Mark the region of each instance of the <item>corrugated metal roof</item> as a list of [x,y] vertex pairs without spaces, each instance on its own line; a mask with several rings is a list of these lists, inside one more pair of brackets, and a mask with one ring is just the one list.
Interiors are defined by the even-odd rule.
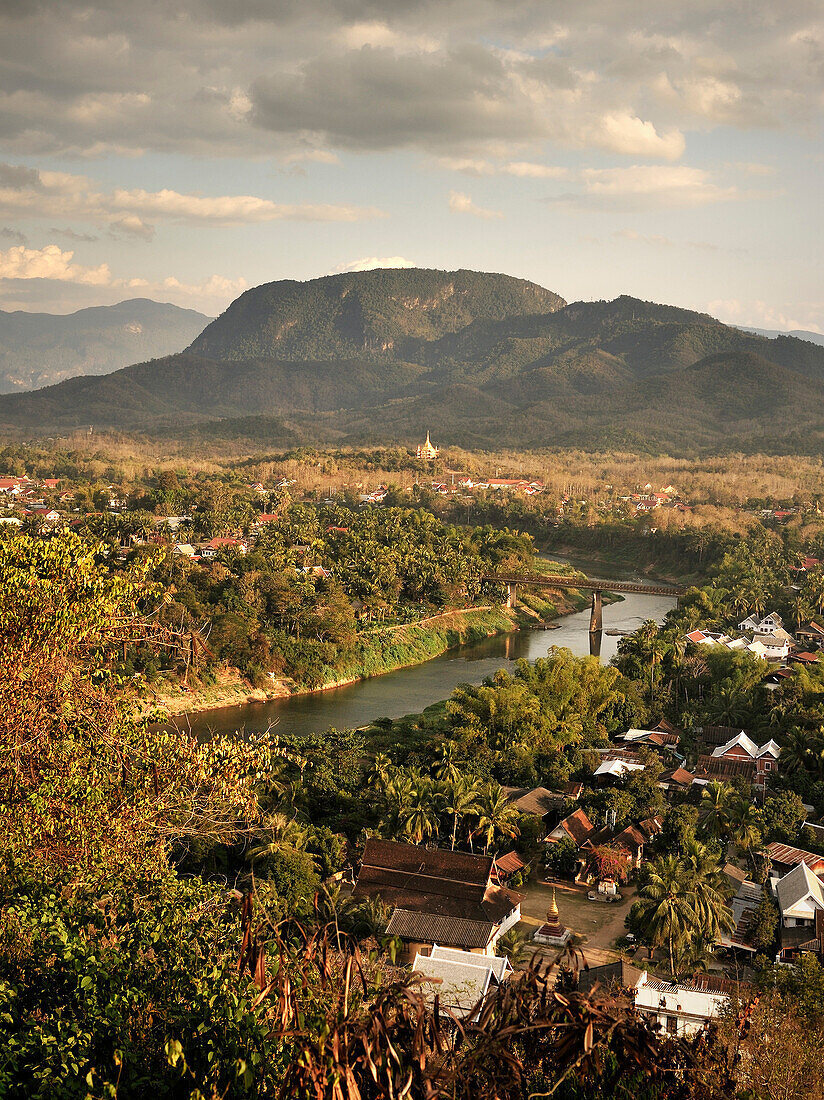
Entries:
[[397,936],[407,941],[471,948],[486,948],[489,944],[497,924],[491,921],[483,922],[448,916],[437,916],[427,913],[417,912],[396,908],[393,913],[387,926],[387,934]]

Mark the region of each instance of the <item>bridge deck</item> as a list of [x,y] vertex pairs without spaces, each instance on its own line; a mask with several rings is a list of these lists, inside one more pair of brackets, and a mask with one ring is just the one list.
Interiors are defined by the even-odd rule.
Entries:
[[586,591],[624,593],[677,597],[683,595],[687,590],[681,586],[653,585],[619,581],[593,580],[588,578],[580,579],[568,576],[556,576],[540,574],[483,574],[481,580],[505,584],[517,584],[532,587],[559,588],[573,588]]

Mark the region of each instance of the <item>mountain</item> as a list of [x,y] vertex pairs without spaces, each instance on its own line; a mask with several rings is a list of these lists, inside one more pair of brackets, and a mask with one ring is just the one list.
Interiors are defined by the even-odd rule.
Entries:
[[407,270],[356,273],[301,283],[275,283],[246,292],[179,354],[128,367],[103,378],[81,377],[32,393],[0,397],[0,428],[54,432],[83,425],[294,445],[303,443],[415,441],[430,429],[436,442],[471,447],[540,447],[555,446],[648,448],[683,453],[724,448],[811,452],[824,446],[824,347],[788,336],[770,339],[726,325],[706,314],[622,296],[612,301],[566,303],[550,291],[505,275]]
[[806,330],[792,330],[786,331],[772,330],[768,330],[756,328],[743,328],[742,331],[753,333],[769,338],[775,338],[783,336],[791,336],[798,339],[824,346],[824,334],[817,332]]
[[0,311],[0,394],[35,389],[76,376],[108,374],[136,361],[170,354],[184,349],[211,319],[197,312],[145,299],[133,299],[110,306],[91,307],[66,315]]
[[188,351],[217,360],[262,358],[317,361],[346,360],[380,351],[405,360],[423,344],[457,331],[477,319],[500,320],[529,314],[548,313],[567,305],[561,297],[535,284],[508,276],[467,271],[446,272],[423,269],[383,269],[324,277],[306,282],[278,281],[248,290],[196,338]]

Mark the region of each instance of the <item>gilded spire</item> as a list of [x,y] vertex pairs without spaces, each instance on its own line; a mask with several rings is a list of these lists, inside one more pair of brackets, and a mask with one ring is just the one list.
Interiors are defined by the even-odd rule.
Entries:
[[559,912],[556,900],[556,892],[553,886],[552,901],[547,913],[547,917],[549,922],[557,921],[559,917]]

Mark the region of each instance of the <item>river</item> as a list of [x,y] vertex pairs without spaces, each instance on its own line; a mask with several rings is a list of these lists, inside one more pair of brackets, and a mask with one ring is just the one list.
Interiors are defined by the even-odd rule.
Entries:
[[[424,663],[325,692],[213,710],[176,718],[174,723],[204,737],[211,732],[259,731],[274,723],[282,733],[304,735],[330,728],[358,728],[379,717],[395,718],[422,711],[426,706],[446,698],[460,683],[477,683],[520,658],[534,660],[545,655],[552,646],[565,646],[580,656],[589,653],[589,609],[557,620],[557,628],[548,630],[525,629],[452,650]],[[628,594],[623,600],[603,607],[603,628],[633,631],[646,619],[660,620],[672,606],[671,598]],[[575,560],[571,563],[593,576],[642,581],[649,580]],[[619,638],[603,634],[600,658],[605,664],[616,653]],[[553,560],[567,562],[566,558],[552,555]]]

